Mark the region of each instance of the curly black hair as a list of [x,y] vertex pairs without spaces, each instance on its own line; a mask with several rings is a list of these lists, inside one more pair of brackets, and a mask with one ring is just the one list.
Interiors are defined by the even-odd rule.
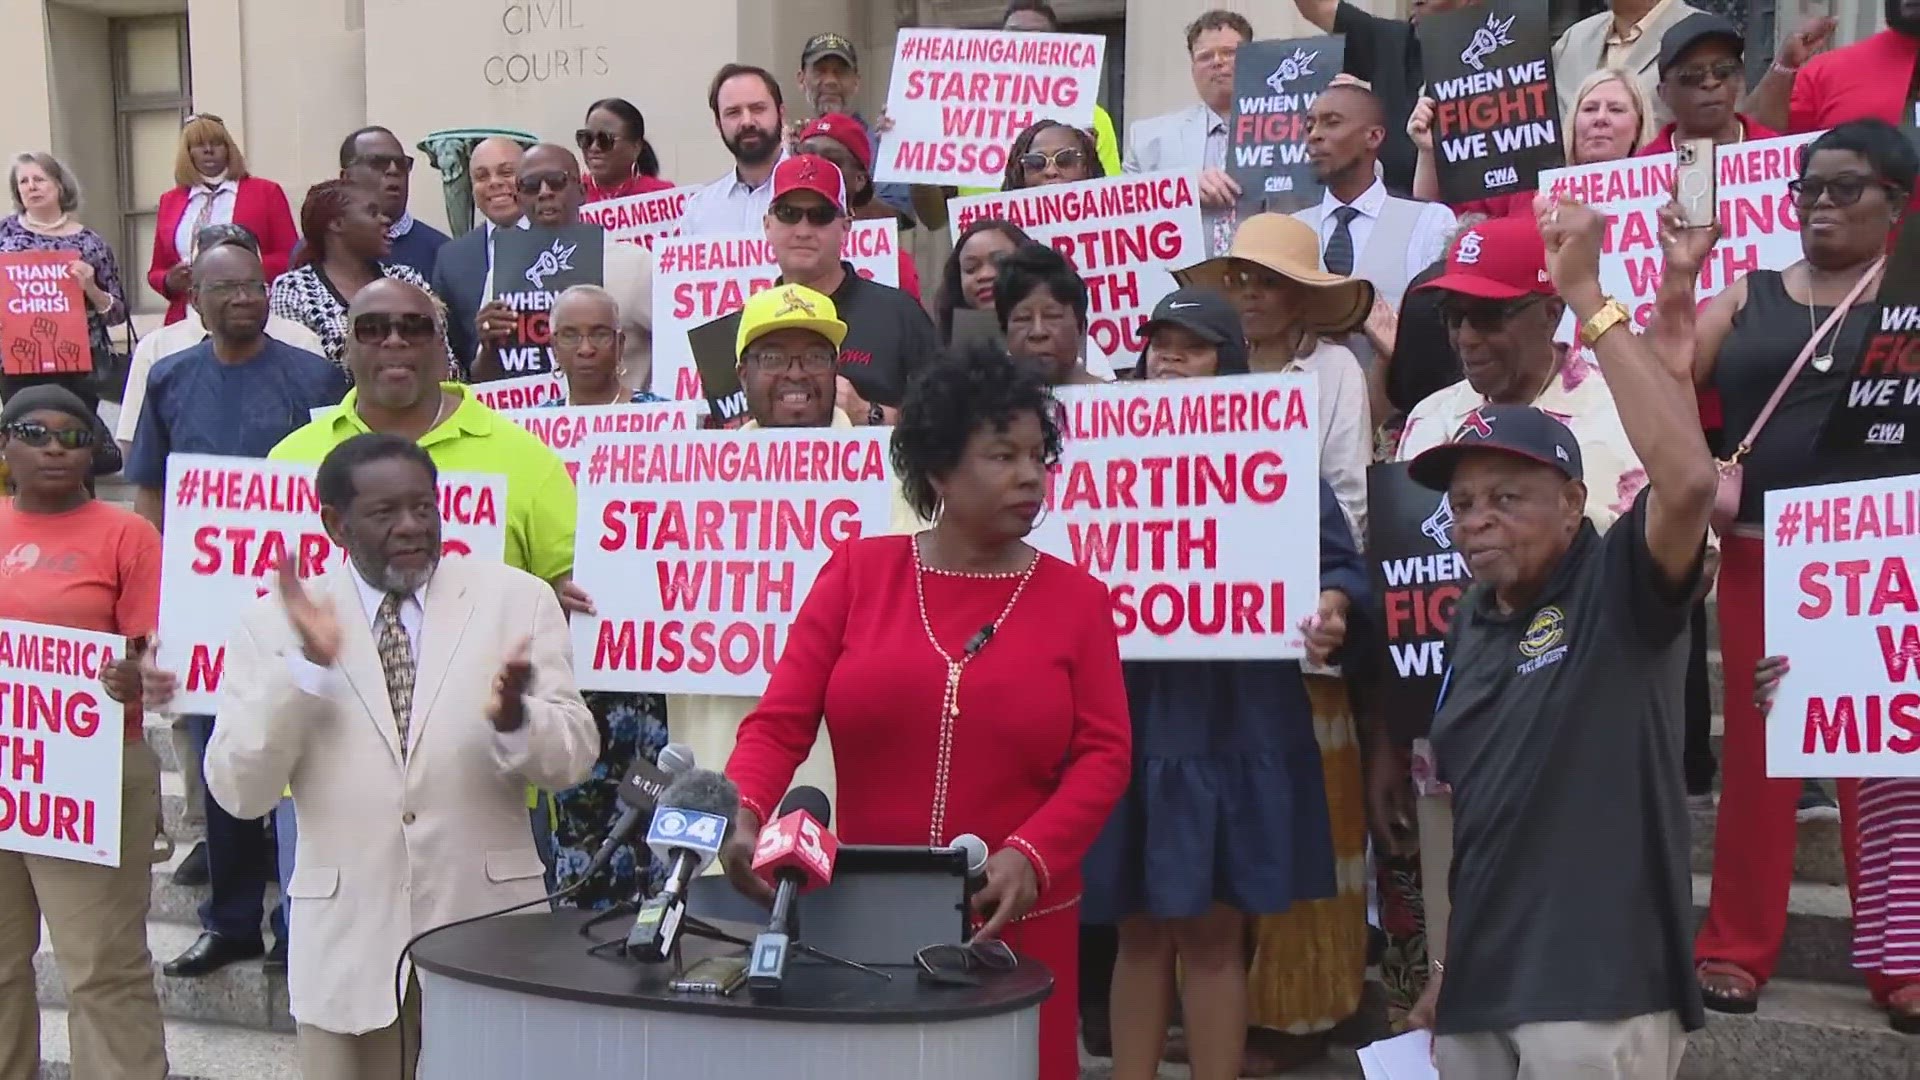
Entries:
[[891,460],[907,501],[923,519],[932,520],[939,502],[932,480],[949,475],[957,467],[973,434],[986,424],[1003,431],[1017,417],[1031,413],[1041,422],[1045,463],[1050,469],[1061,457],[1062,435],[1057,416],[1058,405],[1041,374],[990,343],[977,343],[962,352],[945,354],[918,372],[906,394],[891,441]]
[[1106,176],[1094,136],[1086,130],[1049,119],[1041,119],[1022,131],[1016,138],[1010,148],[1001,191],[1021,190],[1028,187],[1025,170],[1020,163],[1021,157],[1030,151],[1038,135],[1048,129],[1061,128],[1070,131],[1078,141],[1080,150],[1087,168],[1087,180],[1097,179]]

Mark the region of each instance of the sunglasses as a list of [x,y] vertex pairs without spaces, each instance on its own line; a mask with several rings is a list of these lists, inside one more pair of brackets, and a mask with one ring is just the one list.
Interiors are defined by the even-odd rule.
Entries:
[[93,430],[83,428],[79,429],[54,430],[41,423],[32,421],[22,421],[7,426],[4,430],[9,436],[30,447],[43,448],[54,442],[64,449],[77,450],[92,446],[94,442]]
[[941,944],[924,947],[915,953],[915,966],[930,981],[948,985],[977,985],[979,971],[1007,971],[1018,967],[1018,957],[1002,940],[974,940],[966,945]]
[[1445,298],[1438,304],[1438,314],[1449,330],[1456,330],[1464,323],[1481,332],[1493,332],[1503,328],[1512,318],[1541,300],[1537,295],[1512,301],[1500,301],[1472,298]]
[[837,208],[829,204],[819,204],[803,207],[787,203],[776,203],[770,209],[772,216],[781,223],[790,226],[799,224],[803,219],[817,227],[823,227],[831,224],[841,216]]
[[404,154],[387,154],[375,153],[362,155],[354,159],[353,165],[365,168],[378,173],[383,173],[397,169],[402,172],[411,172],[416,162],[414,157]]
[[1824,195],[1834,207],[1846,207],[1857,203],[1868,189],[1878,187],[1888,191],[1894,190],[1891,186],[1872,176],[1858,173],[1843,173],[1828,177],[1813,176],[1798,178],[1788,183],[1787,191],[1797,207],[1804,209],[1814,207]]
[[596,149],[604,153],[621,141],[621,137],[611,132],[602,131],[597,133],[582,127],[575,132],[574,137],[577,147],[583,152]]
[[1225,271],[1222,277],[1223,288],[1227,290],[1238,290],[1252,287],[1273,288],[1283,288],[1287,280],[1272,271],[1235,267]]
[[438,331],[433,318],[424,314],[409,313],[396,316],[378,313],[366,313],[357,317],[353,324],[354,340],[363,345],[381,345],[397,332],[404,343],[410,345],[419,345],[431,340]]
[[1042,151],[1029,151],[1021,155],[1018,160],[1023,170],[1035,172],[1044,170],[1051,164],[1060,169],[1072,169],[1081,166],[1085,160],[1085,156],[1079,148],[1067,147],[1049,154]]
[[544,189],[550,189],[557,193],[566,192],[575,182],[575,177],[558,169],[540,172],[520,174],[517,178],[518,189],[524,194],[533,195]]
[[1668,74],[1680,86],[1696,90],[1710,80],[1719,83],[1725,83],[1743,75],[1744,67],[1739,61],[1723,60],[1714,63],[1675,69]]

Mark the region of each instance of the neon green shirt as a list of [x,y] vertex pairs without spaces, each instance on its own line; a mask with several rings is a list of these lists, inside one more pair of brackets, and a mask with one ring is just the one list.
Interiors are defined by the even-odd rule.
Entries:
[[[473,398],[465,385],[444,382],[443,388],[460,394],[461,403],[446,420],[419,440],[439,468],[451,472],[502,474],[507,480],[505,562],[549,582],[570,572],[573,565],[576,516],[576,491],[561,459],[537,437]],[[268,455],[271,460],[319,463],[337,444],[370,430],[356,412],[357,390],[349,391],[339,407],[286,436]]]

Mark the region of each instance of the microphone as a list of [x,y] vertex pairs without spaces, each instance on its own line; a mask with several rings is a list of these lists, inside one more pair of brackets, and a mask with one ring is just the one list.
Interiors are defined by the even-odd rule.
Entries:
[[955,837],[948,845],[948,850],[964,852],[967,860],[966,879],[969,890],[983,883],[985,879],[985,868],[989,853],[986,844],[974,834],[966,833]]
[[831,816],[828,797],[815,787],[797,787],[782,802],[775,820],[762,830],[752,866],[757,874],[775,884],[775,897],[767,929],[756,937],[749,958],[748,983],[755,990],[781,987],[794,934],[793,906],[796,895],[829,884],[840,843],[825,827]]
[[715,859],[739,805],[739,792],[733,783],[720,774],[697,769],[680,776],[660,795],[660,807],[654,812],[647,836],[647,844],[655,854],[669,862],[668,878],[660,893],[644,902],[626,942],[628,955],[651,961],[662,961],[673,954],[685,912],[687,890],[692,879]]
[[583,883],[598,875],[608,867],[620,848],[629,844],[652,814],[662,795],[673,779],[693,770],[695,762],[693,751],[684,744],[670,743],[658,753],[657,766],[640,757],[636,759],[617,790],[617,799],[624,809],[607,838],[596,852],[583,874],[576,880]]

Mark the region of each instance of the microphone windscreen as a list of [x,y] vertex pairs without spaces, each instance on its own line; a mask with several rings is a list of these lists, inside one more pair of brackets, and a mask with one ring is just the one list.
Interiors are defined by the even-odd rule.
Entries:
[[831,804],[827,795],[817,787],[803,786],[791,790],[782,801],[776,813],[776,817],[783,817],[797,811],[805,811],[815,819],[823,829],[830,826]]
[[988,857],[987,847],[983,840],[973,834],[967,833],[955,837],[950,844],[951,848],[965,852],[967,859],[967,872],[970,877],[979,877],[983,873]]
[[662,772],[671,777],[684,774],[694,769],[696,764],[695,756],[690,747],[681,743],[668,743],[657,755],[657,766]]
[[707,770],[695,769],[677,777],[662,793],[658,803],[662,807],[704,812],[719,815],[731,822],[739,808],[739,792],[734,783],[722,775]]

